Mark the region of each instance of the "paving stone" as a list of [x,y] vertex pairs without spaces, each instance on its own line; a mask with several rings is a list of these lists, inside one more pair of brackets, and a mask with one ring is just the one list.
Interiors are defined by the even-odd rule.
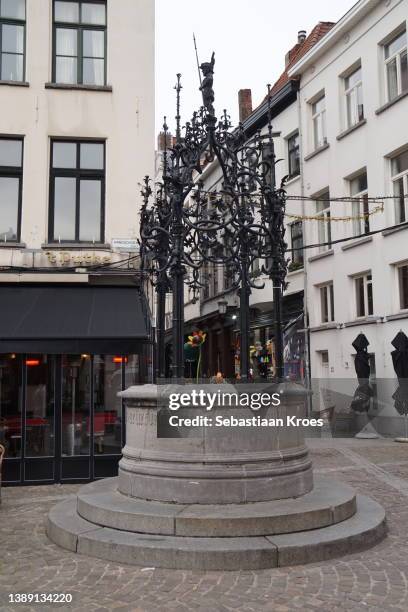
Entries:
[[[206,611],[270,612],[315,609],[322,612],[353,611],[387,612],[408,610],[408,496],[377,476],[374,472],[355,464],[348,470],[345,457],[337,448],[327,446],[328,453],[313,454],[314,464],[323,474],[354,487],[362,494],[372,497],[386,508],[389,535],[382,543],[365,552],[351,554],[336,560],[318,562],[308,565],[247,572],[200,572],[191,570],[147,570],[79,555],[50,543],[45,532],[45,518],[57,501],[77,492],[77,485],[3,488],[0,512],[0,612],[45,612],[52,608],[8,603],[8,593],[13,592],[71,592],[74,600],[70,606],[54,608],[75,612],[94,612],[99,608],[114,610],[114,605],[121,604],[126,612],[165,612],[168,605],[181,612]],[[399,446],[392,442],[372,441],[370,446],[364,441],[329,441],[324,444],[342,445],[346,450],[350,448],[367,459],[373,458],[385,470],[383,463],[394,466],[391,472],[403,479],[405,475],[399,469],[399,462],[408,459],[408,448],[403,460]],[[205,595],[199,589],[202,584],[209,589],[207,574],[220,578]],[[389,585],[384,594],[374,594],[373,588],[378,583]],[[174,591],[161,592],[163,586],[168,584],[176,584]],[[387,581],[378,580],[378,574],[385,576]],[[309,592],[312,584],[317,586],[314,593]],[[373,445],[383,448],[379,455]],[[350,597],[361,597],[357,602]]]

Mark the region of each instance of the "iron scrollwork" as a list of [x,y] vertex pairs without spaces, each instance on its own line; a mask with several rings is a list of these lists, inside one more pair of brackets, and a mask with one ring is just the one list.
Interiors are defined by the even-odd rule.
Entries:
[[[229,289],[239,291],[240,304],[241,380],[247,381],[249,373],[249,297],[252,290],[264,287],[252,273],[256,261],[261,274],[272,279],[274,290],[276,372],[278,378],[283,377],[283,354],[281,304],[287,270],[284,218],[286,197],[283,182],[278,189],[275,184],[275,156],[270,107],[267,134],[257,132],[249,138],[241,124],[234,130],[226,110],[218,121],[215,115],[213,81],[215,58],[213,54],[210,62],[201,64],[203,105],[182,129],[180,114],[181,75],[177,75],[177,106],[175,143],[169,143],[168,127],[165,120],[162,176],[160,182],[152,189],[147,176],[144,183],[140,233],[141,250],[145,264],[154,280],[158,294],[158,318],[164,319],[163,295],[171,288],[173,303],[173,378],[180,379],[184,376],[183,354],[184,338],[184,287],[188,285],[196,300],[204,285],[203,271],[207,265],[222,265],[230,276]],[[200,177],[205,166],[216,159],[222,172],[222,178],[218,189],[211,193],[207,192]],[[158,321],[158,343],[164,343],[164,332],[162,322]],[[158,364],[157,374],[164,377],[164,363]],[[158,355],[164,355],[164,346],[159,346]]]

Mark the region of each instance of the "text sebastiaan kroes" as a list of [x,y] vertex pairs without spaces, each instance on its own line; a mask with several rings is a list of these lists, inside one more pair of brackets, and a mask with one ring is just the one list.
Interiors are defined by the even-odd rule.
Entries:
[[[234,393],[218,391],[212,393],[201,390],[194,390],[188,393],[170,393],[168,406],[171,411],[177,411],[184,408],[200,408],[210,412],[215,408],[248,408],[255,412],[264,408],[277,407],[281,406],[281,398],[279,393]],[[262,417],[258,415],[247,417],[238,417],[231,414],[230,416],[220,415],[212,416],[200,414],[192,417],[188,417],[176,415],[171,415],[168,420],[171,427],[283,427],[287,426],[296,427],[303,427],[307,426],[318,427],[323,427],[323,419],[303,418],[288,414],[284,417]]]

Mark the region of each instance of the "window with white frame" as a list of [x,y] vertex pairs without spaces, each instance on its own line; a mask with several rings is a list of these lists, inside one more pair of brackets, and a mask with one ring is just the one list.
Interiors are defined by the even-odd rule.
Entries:
[[291,262],[289,265],[289,271],[294,271],[294,270],[302,268],[304,264],[303,243],[303,228],[302,221],[297,221],[290,224],[290,233],[292,254],[291,257]]
[[408,221],[408,149],[396,156],[391,161],[391,171],[393,186],[393,191],[395,198],[395,219],[396,223],[402,223]]
[[345,102],[346,128],[352,127],[364,119],[363,91],[362,86],[362,70],[360,65],[357,69],[344,78]]
[[318,352],[320,356],[320,362],[322,374],[324,376],[328,370],[329,366],[329,352],[326,350],[321,350],[323,351],[318,351]]
[[369,205],[368,198],[367,174],[365,171],[350,181],[350,191],[353,199],[352,206],[353,228],[353,235],[358,236],[364,234],[368,234],[370,230]]
[[322,252],[331,249],[331,223],[330,200],[330,194],[328,190],[316,198],[316,208],[318,227],[318,233],[319,251]]
[[327,143],[326,122],[326,106],[325,95],[323,94],[320,98],[315,101],[311,106],[312,114],[313,136],[313,141],[314,149],[321,147]]
[[407,38],[405,30],[392,39],[391,41],[384,45],[385,78],[386,90],[386,97],[387,101],[391,101],[403,92],[408,90],[408,75],[407,52]]
[[321,318],[321,322],[324,323],[332,322],[335,320],[334,305],[334,290],[333,283],[329,283],[324,285],[319,288],[320,292]]
[[408,261],[398,266],[397,270],[398,270],[399,297],[399,305],[401,310],[408,310]]
[[363,275],[358,276],[354,278],[356,305],[356,317],[359,318],[373,315],[373,291],[372,274],[370,272]]
[[300,152],[299,133],[297,132],[290,137],[289,137],[287,141],[288,149],[288,168],[290,177],[294,177],[300,174]]

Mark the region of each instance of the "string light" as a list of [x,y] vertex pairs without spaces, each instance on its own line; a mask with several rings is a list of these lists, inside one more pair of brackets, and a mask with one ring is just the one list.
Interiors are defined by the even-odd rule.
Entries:
[[285,213],[285,217],[296,220],[315,221],[330,223],[331,222],[344,222],[352,220],[365,220],[370,217],[380,212],[384,212],[384,206],[378,206],[369,212],[360,215],[342,216],[313,215],[302,215]]
[[[358,196],[340,196],[326,198],[316,197],[285,194],[285,200],[290,201],[323,202],[357,203],[363,201],[375,204],[382,205],[384,204],[384,200],[393,200],[408,199],[408,193],[404,194],[398,195],[365,196],[364,197]],[[231,195],[242,196],[242,193],[238,192],[230,192],[226,193],[206,190],[201,188],[201,189],[191,192],[192,194],[199,193],[208,196],[209,203],[213,204],[224,197],[231,197]],[[264,196],[260,193],[248,192],[246,195],[251,198],[261,198]]]

